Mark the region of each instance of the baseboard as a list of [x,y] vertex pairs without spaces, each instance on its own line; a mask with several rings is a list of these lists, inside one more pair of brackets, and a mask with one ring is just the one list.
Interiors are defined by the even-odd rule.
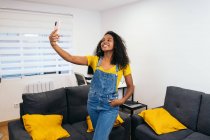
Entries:
[[8,125],[8,122],[12,121],[19,120],[19,117],[18,119],[14,119],[5,121],[0,122],[0,127],[3,126]]

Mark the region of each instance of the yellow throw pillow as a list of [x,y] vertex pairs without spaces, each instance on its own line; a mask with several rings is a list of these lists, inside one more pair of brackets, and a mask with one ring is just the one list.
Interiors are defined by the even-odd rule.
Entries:
[[[88,132],[93,132],[94,130],[92,123],[92,122],[89,115],[86,117],[87,126],[88,126],[87,132],[90,133]],[[114,124],[114,127],[116,127],[120,125],[124,122],[122,118],[121,118],[119,114],[118,115]]]
[[22,117],[23,119],[24,126],[27,132],[29,133],[33,140],[56,140],[60,138],[70,137],[69,136],[71,135],[64,129],[63,129],[61,125],[63,117],[62,115],[47,115],[33,114],[31,115],[27,114]]
[[88,132],[93,132],[94,131],[93,127],[92,122],[89,115],[86,117],[86,122],[88,127],[87,132],[90,133]]
[[157,109],[153,109],[145,110],[138,114],[138,115],[142,117],[149,126],[159,135],[171,132],[173,132],[184,129],[187,129],[186,126],[185,126],[182,124],[167,111],[163,108],[155,108]]
[[122,118],[121,118],[119,114],[118,115],[114,124],[114,127],[116,127],[120,125],[124,122]]

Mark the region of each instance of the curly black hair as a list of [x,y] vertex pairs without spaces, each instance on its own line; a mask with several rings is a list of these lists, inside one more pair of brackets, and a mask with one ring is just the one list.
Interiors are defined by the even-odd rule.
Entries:
[[[119,68],[122,69],[126,67],[129,62],[129,57],[128,57],[126,48],[124,40],[117,34],[116,33],[112,31],[109,31],[105,33],[105,35],[109,34],[110,35],[113,37],[114,41],[114,45],[112,58],[111,63],[113,65],[119,65]],[[99,56],[97,57],[102,57],[104,56],[104,52],[101,49],[101,44],[102,40],[100,40],[95,51],[95,55]]]

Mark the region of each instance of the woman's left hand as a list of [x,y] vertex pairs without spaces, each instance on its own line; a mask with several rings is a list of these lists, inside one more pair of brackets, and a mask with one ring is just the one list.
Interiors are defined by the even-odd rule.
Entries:
[[111,100],[110,105],[114,107],[114,106],[118,106],[123,104],[125,102],[121,99],[113,99],[115,100]]

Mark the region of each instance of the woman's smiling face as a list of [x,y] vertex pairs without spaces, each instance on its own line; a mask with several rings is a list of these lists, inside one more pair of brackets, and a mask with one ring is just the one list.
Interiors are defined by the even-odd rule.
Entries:
[[104,36],[101,43],[101,50],[105,52],[108,51],[113,51],[114,45],[114,40],[112,36],[108,34],[104,35]]

